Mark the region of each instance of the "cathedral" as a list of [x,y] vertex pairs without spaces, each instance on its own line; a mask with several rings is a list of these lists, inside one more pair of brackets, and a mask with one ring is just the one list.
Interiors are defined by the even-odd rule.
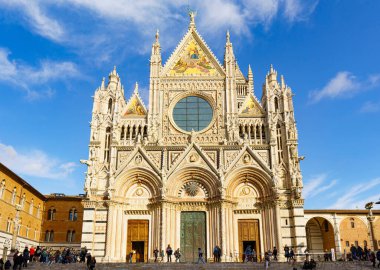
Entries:
[[159,35],[157,31],[150,58],[149,104],[145,104],[140,96],[137,82],[132,96],[126,98],[116,67],[109,75],[108,82],[102,81],[94,96],[89,147],[89,159],[80,161],[87,165],[81,247],[86,246],[99,261],[110,262],[123,262],[131,251],[135,254],[134,261],[151,261],[154,249],[165,250],[169,244],[174,250],[180,248],[182,255],[181,260],[190,262],[196,260],[198,247],[203,250],[207,259],[212,258],[214,246],[220,246],[223,261],[238,261],[249,245],[259,254],[276,247],[281,251],[286,245],[296,252],[303,252],[307,245],[305,228],[304,203],[301,193],[303,184],[298,151],[298,137],[294,112],[292,90],[271,66],[262,86],[261,101],[256,96],[259,88],[255,87],[253,74],[249,65],[246,76],[237,63],[229,34],[227,31],[223,64],[219,62],[196,28],[194,13],[190,13],[190,21],[188,30],[166,62],[162,62]]

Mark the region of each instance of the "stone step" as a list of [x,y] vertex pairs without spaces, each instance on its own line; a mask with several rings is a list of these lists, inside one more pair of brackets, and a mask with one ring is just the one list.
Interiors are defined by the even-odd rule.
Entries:
[[[130,270],[185,270],[190,270],[194,269],[209,270],[215,269],[220,270],[232,270],[265,269],[264,264],[262,263],[209,263],[205,264],[183,263],[137,263],[133,264],[121,263],[98,263],[96,266],[96,270],[123,269]],[[327,263],[318,263],[317,270],[335,270],[339,269],[356,270],[373,269],[371,263],[367,262],[329,262]],[[88,270],[85,264],[76,263],[70,264],[53,264],[49,265],[40,263],[30,263],[27,269],[32,270],[42,270],[46,269],[53,270]],[[292,270],[295,266],[297,270],[302,269],[302,263],[297,263],[294,265],[287,263],[279,263],[271,263],[269,269],[284,270]]]

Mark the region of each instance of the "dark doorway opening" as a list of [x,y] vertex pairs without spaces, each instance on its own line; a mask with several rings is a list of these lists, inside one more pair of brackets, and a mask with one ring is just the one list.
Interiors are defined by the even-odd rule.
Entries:
[[132,241],[132,250],[136,251],[135,252],[136,260],[136,262],[144,262],[144,241]]
[[252,256],[248,257],[248,261],[257,262],[257,254],[256,245],[256,241],[243,241],[243,261],[245,261],[245,256],[246,256],[245,252],[248,246],[252,247],[251,248],[251,250],[255,250],[256,256]]

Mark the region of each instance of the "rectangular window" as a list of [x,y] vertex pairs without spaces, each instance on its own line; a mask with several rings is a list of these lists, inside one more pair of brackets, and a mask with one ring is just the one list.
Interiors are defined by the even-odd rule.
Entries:
[[358,241],[355,241],[355,246],[358,247],[359,245],[358,246]]
[[350,246],[349,241],[346,241],[346,247],[349,247]]

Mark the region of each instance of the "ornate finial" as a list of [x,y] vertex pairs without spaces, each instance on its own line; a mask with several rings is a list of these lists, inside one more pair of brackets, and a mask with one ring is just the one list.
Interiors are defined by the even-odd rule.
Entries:
[[156,43],[159,43],[159,30],[157,29],[155,37],[156,39]]
[[102,78],[101,89],[105,89],[105,77]]
[[134,93],[137,94],[138,94],[138,82],[136,82],[135,85]]
[[189,28],[195,28],[195,20],[196,12],[191,10],[189,10],[190,22]]
[[274,71],[272,63],[270,66],[270,73],[273,73]]
[[230,43],[230,35],[229,30],[227,30],[226,37],[226,42],[229,43]]

